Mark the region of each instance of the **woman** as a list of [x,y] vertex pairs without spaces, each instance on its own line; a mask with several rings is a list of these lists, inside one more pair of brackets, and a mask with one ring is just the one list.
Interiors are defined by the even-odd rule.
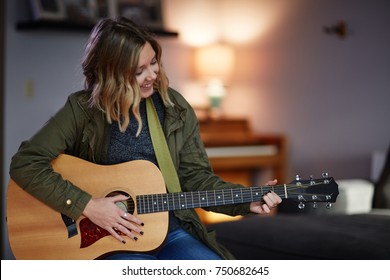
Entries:
[[[88,218],[95,224],[106,230],[121,243],[136,242],[143,234],[143,221],[139,218],[123,211],[114,203],[128,199],[123,194],[110,197],[95,197],[80,188],[64,180],[52,170],[51,161],[63,152],[99,164],[113,164],[140,159],[146,159],[158,165],[151,140],[146,115],[146,99],[151,98],[158,114],[180,182],[182,191],[190,191],[244,187],[223,181],[212,172],[209,162],[200,137],[198,123],[193,110],[180,94],[168,87],[168,81],[161,64],[161,48],[157,41],[147,32],[126,18],[114,19],[103,19],[93,29],[87,45],[82,65],[85,81],[85,89],[70,95],[65,105],[31,139],[23,142],[11,162],[10,175],[18,185],[59,212],[73,219],[77,219],[82,215]],[[228,251],[218,245],[213,235],[209,234],[198,218],[195,211],[191,209],[177,211],[170,213],[168,237],[164,245],[156,252],[148,254],[114,254],[106,258],[113,259],[229,259],[233,257]],[[280,197],[272,192],[265,195],[262,202],[255,202],[230,206],[209,207],[208,210],[234,215],[243,215],[251,213],[267,213],[281,201]],[[268,184],[275,184],[274,180]]]

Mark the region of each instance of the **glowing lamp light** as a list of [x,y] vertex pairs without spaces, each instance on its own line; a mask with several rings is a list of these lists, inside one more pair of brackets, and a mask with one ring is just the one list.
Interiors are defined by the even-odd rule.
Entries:
[[223,98],[226,94],[226,90],[225,86],[228,84],[234,69],[235,61],[235,54],[233,48],[225,45],[218,44],[200,48],[195,53],[195,70],[198,78],[206,83],[206,92],[210,100],[211,106],[213,108],[219,108]]

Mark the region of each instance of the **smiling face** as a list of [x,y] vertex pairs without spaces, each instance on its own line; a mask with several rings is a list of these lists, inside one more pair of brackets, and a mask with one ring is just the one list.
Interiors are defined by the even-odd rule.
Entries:
[[152,95],[154,90],[153,88],[153,84],[156,79],[159,72],[159,65],[156,56],[156,54],[152,47],[149,43],[146,43],[140,53],[138,65],[136,72],[136,79],[141,91],[141,97],[146,98]]

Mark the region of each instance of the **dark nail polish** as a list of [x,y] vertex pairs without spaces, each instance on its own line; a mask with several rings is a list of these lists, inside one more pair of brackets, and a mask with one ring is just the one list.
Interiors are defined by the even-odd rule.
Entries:
[[142,235],[145,233],[142,231],[139,233]]
[[144,223],[141,223],[141,226],[144,226]]
[[124,240],[120,241],[124,244],[126,244],[126,241]]
[[137,241],[139,239],[136,237],[134,237],[134,240]]

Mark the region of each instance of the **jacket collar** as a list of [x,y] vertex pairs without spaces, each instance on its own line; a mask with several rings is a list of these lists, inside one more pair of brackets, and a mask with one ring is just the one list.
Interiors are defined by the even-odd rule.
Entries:
[[180,128],[184,125],[186,119],[187,109],[176,99],[174,95],[170,93],[170,97],[173,102],[174,102],[174,106],[166,107],[166,113],[164,127],[164,132],[166,136],[169,136],[171,133]]

